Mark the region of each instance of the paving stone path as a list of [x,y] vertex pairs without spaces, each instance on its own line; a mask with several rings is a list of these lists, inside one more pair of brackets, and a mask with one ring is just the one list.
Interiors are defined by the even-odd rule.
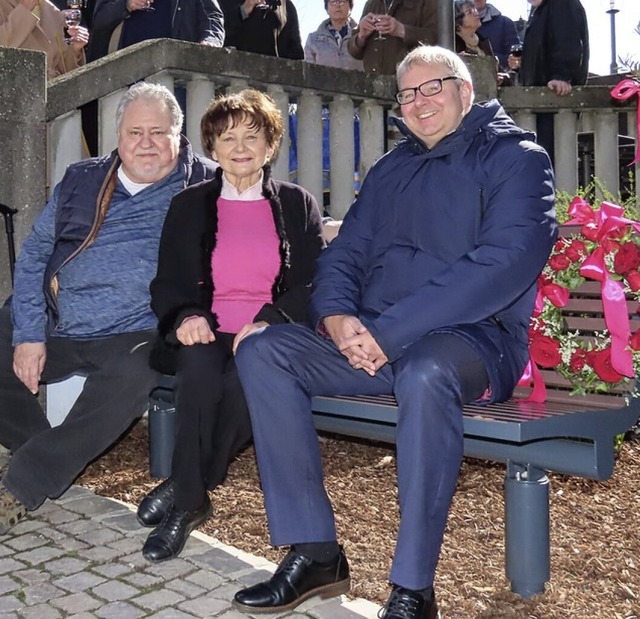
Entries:
[[[251,616],[235,611],[230,603],[236,590],[263,580],[276,568],[274,564],[235,549],[197,532],[192,534],[179,558],[160,564],[152,564],[143,559],[140,550],[149,531],[138,524],[132,507],[116,501],[98,496],[83,488],[73,487],[57,501],[50,501],[0,538],[0,619],[55,619],[62,618],[85,619],[132,619],[142,617],[158,619],[188,619],[192,618],[241,619]],[[380,607],[364,600],[349,601],[344,598],[330,600],[310,599],[293,612],[257,616],[266,619],[278,617],[291,619],[375,619]]]

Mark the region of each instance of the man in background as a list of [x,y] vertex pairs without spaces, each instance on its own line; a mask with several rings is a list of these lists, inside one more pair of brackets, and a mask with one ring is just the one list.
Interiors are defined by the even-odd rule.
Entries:
[[[510,55],[508,62],[511,69],[519,69],[519,83],[523,86],[545,86],[553,92],[561,96],[570,95],[573,86],[585,84],[588,76],[589,56],[589,34],[586,14],[580,0],[529,0],[533,7],[525,34],[521,59]],[[547,150],[553,161],[554,149],[554,113],[542,113],[537,115],[537,130],[538,142]]]
[[[92,35],[95,40],[92,45],[90,59],[94,60],[110,52],[110,40],[114,35],[117,40],[117,49],[121,49],[142,41],[157,38],[169,38],[219,47],[223,47],[225,35],[223,14],[216,0],[96,0],[92,24]],[[120,35],[114,31],[121,25]]]
[[348,51],[354,58],[362,60],[365,71],[382,75],[394,75],[397,65],[409,51],[421,44],[435,45],[437,41],[438,26],[437,21],[437,0],[367,0],[359,23],[348,40]]

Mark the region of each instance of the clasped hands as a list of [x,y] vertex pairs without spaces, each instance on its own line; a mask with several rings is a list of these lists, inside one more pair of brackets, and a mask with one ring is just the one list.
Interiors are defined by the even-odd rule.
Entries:
[[354,369],[361,369],[371,376],[375,375],[389,360],[374,338],[357,317],[345,315],[335,315],[324,318],[323,322],[324,326],[332,340]]

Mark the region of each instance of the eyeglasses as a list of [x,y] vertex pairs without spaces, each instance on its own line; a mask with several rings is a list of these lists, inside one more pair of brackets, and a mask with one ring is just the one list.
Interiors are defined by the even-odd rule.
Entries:
[[348,4],[348,0],[328,0],[328,5],[335,6],[341,6],[345,4]]
[[471,14],[478,14],[478,10],[475,8],[470,8],[466,10],[465,10],[462,12],[464,16]]
[[460,79],[458,76],[448,76],[446,77],[433,79],[425,82],[416,87],[403,89],[396,93],[395,98],[400,105],[404,105],[413,102],[416,98],[418,91],[425,97],[430,97],[442,92],[444,81]]

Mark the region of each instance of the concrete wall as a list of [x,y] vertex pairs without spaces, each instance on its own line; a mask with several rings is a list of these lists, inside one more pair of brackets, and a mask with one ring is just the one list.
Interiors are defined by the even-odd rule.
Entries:
[[[6,48],[0,48],[0,146],[0,202],[19,211],[15,218],[15,233],[17,249],[28,232],[45,199],[45,161],[46,127],[45,120],[46,108],[46,61],[44,53]],[[10,294],[11,287],[6,235],[3,221],[0,245],[0,303]]]

